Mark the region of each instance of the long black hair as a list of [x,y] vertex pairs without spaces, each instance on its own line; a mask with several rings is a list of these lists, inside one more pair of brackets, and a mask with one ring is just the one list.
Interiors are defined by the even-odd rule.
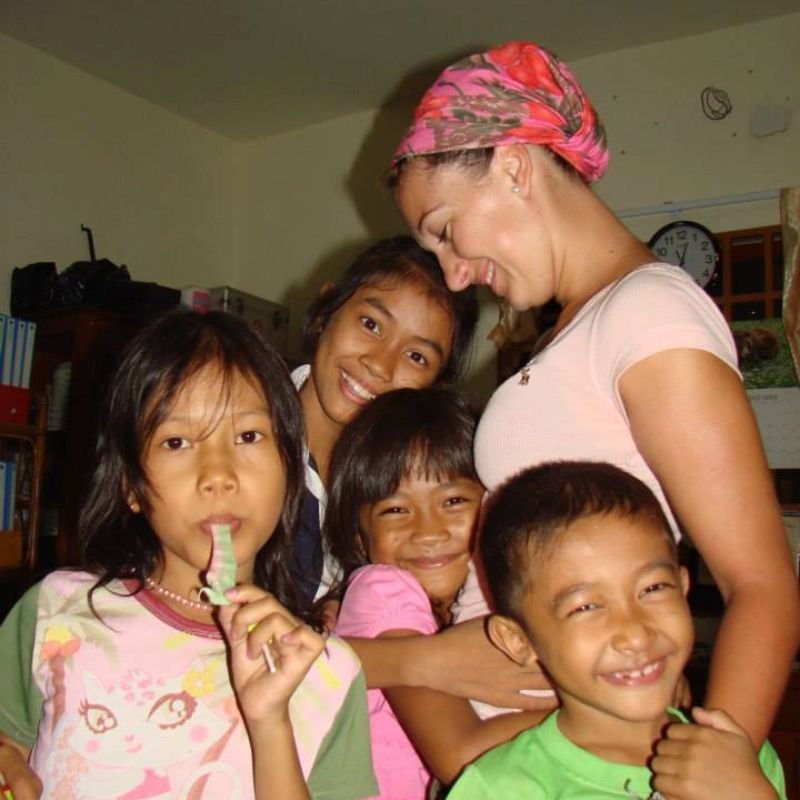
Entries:
[[479,483],[474,465],[472,448],[475,425],[475,418],[465,398],[453,389],[437,387],[422,389],[400,389],[381,395],[369,403],[359,415],[345,427],[334,448],[330,468],[330,484],[323,533],[324,541],[342,569],[339,578],[328,597],[341,595],[352,572],[367,563],[368,541],[360,523],[361,511],[394,493],[402,480],[411,475],[443,481],[464,477]]
[[[262,391],[268,406],[277,446],[286,476],[286,492],[282,514],[277,528],[255,558],[254,583],[268,588],[280,601],[295,611],[297,607],[289,575],[292,546],[291,541],[304,484],[303,456],[304,424],[298,397],[283,359],[240,318],[223,311],[200,314],[187,310],[174,310],[152,322],[131,341],[110,383],[96,447],[96,466],[80,518],[78,532],[82,566],[99,577],[91,592],[120,577],[138,581],[137,592],[161,560],[161,543],[147,520],[151,490],[142,457],[156,428],[167,415],[179,392],[193,376],[211,364],[220,371],[220,412],[229,398],[233,380],[240,375]],[[132,496],[144,513],[134,513],[127,503]]]

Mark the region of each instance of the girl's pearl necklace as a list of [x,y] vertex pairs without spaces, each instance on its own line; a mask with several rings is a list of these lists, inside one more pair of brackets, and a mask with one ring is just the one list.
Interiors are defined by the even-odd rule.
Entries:
[[188,608],[210,612],[213,610],[213,606],[209,603],[197,600],[192,600],[167,589],[148,576],[145,580],[147,586],[149,590],[174,601]]

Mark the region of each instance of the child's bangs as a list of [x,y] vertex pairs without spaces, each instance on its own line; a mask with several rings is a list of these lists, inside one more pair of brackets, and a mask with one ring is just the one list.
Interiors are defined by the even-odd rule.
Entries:
[[269,402],[264,385],[257,377],[256,368],[242,349],[231,347],[217,337],[205,336],[185,358],[166,366],[150,396],[150,403],[146,404],[141,441],[145,444],[149,442],[158,426],[167,418],[179,394],[192,384],[205,369],[216,373],[215,382],[219,392],[205,429],[200,433],[201,438],[210,434],[218,425],[226,409],[230,407],[235,379],[241,377],[264,396],[269,409]]
[[407,479],[416,479],[441,483],[461,479],[478,481],[471,452],[466,452],[454,442],[449,442],[445,435],[440,439],[420,438],[411,443],[402,462],[404,468],[401,477]]

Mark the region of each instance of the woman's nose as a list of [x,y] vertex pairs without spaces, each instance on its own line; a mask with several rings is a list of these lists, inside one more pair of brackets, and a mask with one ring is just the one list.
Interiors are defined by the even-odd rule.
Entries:
[[457,292],[466,289],[472,282],[472,276],[468,260],[450,253],[439,258],[441,268],[444,274],[446,284],[451,291]]

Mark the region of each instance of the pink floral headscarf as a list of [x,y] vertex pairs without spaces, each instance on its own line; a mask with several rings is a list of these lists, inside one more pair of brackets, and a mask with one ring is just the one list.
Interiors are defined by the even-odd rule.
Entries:
[[442,152],[472,149],[517,143],[545,145],[572,164],[588,182],[598,180],[606,169],[609,158],[604,129],[595,111],[570,70],[548,51],[532,42],[512,41],[481,54],[472,55],[446,68],[424,96],[416,109],[413,122],[394,154],[392,165],[407,157]]

